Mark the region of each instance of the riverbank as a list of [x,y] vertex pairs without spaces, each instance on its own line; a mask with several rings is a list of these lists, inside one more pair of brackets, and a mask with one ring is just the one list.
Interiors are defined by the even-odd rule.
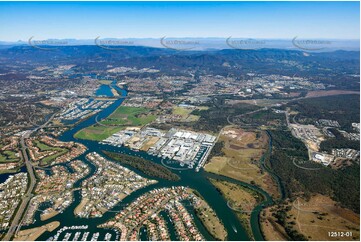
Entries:
[[224,226],[216,214],[213,210],[204,199],[204,198],[201,197],[199,193],[194,190],[190,189],[190,191],[200,198],[200,203],[194,206],[196,214],[199,218],[208,231],[215,239],[223,241],[227,240],[227,233],[224,227]]
[[163,166],[142,158],[116,153],[106,151],[102,151],[103,153],[112,159],[120,163],[121,164],[130,166],[142,172],[146,175],[171,181],[179,181],[180,177],[172,172],[170,170]]
[[[118,204],[110,211],[105,212],[102,217],[95,217],[90,219],[74,216],[74,210],[81,202],[81,195],[80,191],[75,191],[74,198],[74,202],[62,213],[50,219],[51,222],[57,220],[62,221],[62,225],[69,227],[86,225],[90,233],[98,233],[102,236],[109,232],[113,237],[117,236],[115,231],[111,230],[102,229],[97,226],[113,218],[117,212],[124,211],[125,207],[132,203],[139,197],[153,189],[176,186],[184,186],[196,190],[204,199],[214,211],[216,215],[223,225],[227,233],[227,239],[233,241],[246,241],[250,239],[234,211],[227,206],[227,202],[207,179],[208,174],[202,170],[196,174],[194,170],[181,170],[183,171],[174,170],[173,172],[179,176],[180,180],[176,182],[161,179],[158,183],[131,193]],[[62,134],[59,138],[63,142],[75,141],[87,146],[89,152],[97,152],[103,154],[102,150],[130,155],[133,157],[140,157],[156,164],[161,165],[161,159],[150,155],[144,152],[139,152],[133,151],[125,147],[117,147],[101,144],[95,141],[78,139],[74,139],[74,134],[85,128],[96,124],[98,120],[102,120],[110,116],[121,104],[123,100],[119,99],[98,114],[78,123],[72,128]],[[198,217],[194,213],[194,222],[201,233],[206,240],[215,240],[209,234],[207,230]],[[90,177],[96,172],[97,168],[85,159],[86,153],[77,158],[85,162],[90,166],[91,170],[90,174],[86,178]],[[46,232],[38,239],[45,240],[58,233]],[[252,225],[252,230],[256,231],[256,238],[263,237],[258,231],[258,223]],[[26,228],[31,228],[41,226],[42,222],[38,218],[35,223]],[[146,175],[134,168],[128,167],[131,170],[143,176]],[[65,232],[60,232],[58,237],[60,240],[65,237]],[[75,188],[81,186],[82,180],[73,186]],[[249,185],[251,189],[259,189],[255,186]],[[171,231],[175,230],[171,224]],[[126,96],[126,92],[121,96]],[[151,179],[153,177],[145,176]],[[256,214],[260,214],[258,210]]]
[[227,205],[236,212],[238,217],[245,228],[250,238],[254,239],[252,232],[250,220],[250,216],[252,211],[256,206],[259,203],[264,199],[261,195],[252,190],[230,182],[209,178],[210,181],[217,189],[227,201]]

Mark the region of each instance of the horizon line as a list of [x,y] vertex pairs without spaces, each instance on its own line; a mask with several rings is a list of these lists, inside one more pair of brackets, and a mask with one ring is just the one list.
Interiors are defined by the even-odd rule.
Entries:
[[[288,38],[282,38],[254,37],[238,37],[234,36],[220,37],[175,37],[171,36],[151,37],[109,37],[99,38],[102,36],[97,36],[93,38],[75,38],[67,37],[59,38],[55,38],[37,39],[40,40],[94,40],[98,38],[101,39],[147,39],[158,40],[163,38],[174,39],[226,39],[230,38],[237,39],[248,39],[253,40],[251,39],[273,40],[291,40],[295,38],[301,39],[320,40],[345,40],[360,41],[360,38],[339,38],[317,37],[309,37],[295,36]],[[36,37],[34,36],[30,36],[29,38],[25,40],[21,39],[17,40],[8,40],[0,39],[0,42],[28,42],[29,40],[30,39]]]

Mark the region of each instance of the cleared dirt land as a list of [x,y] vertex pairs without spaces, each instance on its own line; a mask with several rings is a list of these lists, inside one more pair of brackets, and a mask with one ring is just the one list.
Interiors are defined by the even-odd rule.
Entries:
[[261,171],[260,164],[260,159],[266,151],[268,147],[268,137],[266,133],[262,131],[247,131],[243,129],[230,127],[225,127],[220,134],[219,141],[224,141],[224,146],[221,151],[225,154],[221,156],[214,156],[205,167],[206,171],[226,176],[245,182],[249,183],[253,182],[275,197],[279,197],[277,186],[268,173]]
[[341,90],[323,90],[319,91],[309,91],[306,96],[307,97],[313,97],[330,96],[334,95],[351,94],[359,94],[361,93],[357,91]]
[[55,222],[52,222],[42,226],[30,229],[23,230],[19,231],[15,238],[14,237],[14,241],[34,241],[39,237],[45,232],[48,231],[50,232],[56,229],[60,224],[61,223],[57,221],[53,221]]

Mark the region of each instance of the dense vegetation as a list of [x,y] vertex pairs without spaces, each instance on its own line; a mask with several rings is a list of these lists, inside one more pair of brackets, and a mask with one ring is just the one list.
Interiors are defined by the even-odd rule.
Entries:
[[224,152],[222,150],[224,146],[224,142],[222,141],[218,141],[214,146],[211,151],[208,157],[208,161],[209,161],[213,158],[211,157],[219,156],[223,156],[224,154]]
[[335,201],[339,202],[342,206],[349,208],[358,213],[359,211],[360,197],[359,186],[360,188],[359,172],[360,166],[357,164],[337,170],[314,163],[312,168],[319,168],[316,170],[308,170],[297,167],[294,163],[294,158],[298,160],[308,160],[307,150],[303,143],[297,139],[293,137],[289,131],[271,131],[271,135],[273,140],[273,151],[271,157],[271,167],[281,179],[285,186],[287,195],[291,197],[300,192],[307,196],[311,195],[313,193],[318,193],[332,197]]
[[177,181],[181,178],[179,176],[173,173],[168,169],[161,165],[157,164],[145,159],[124,154],[117,153],[105,151],[101,151],[105,154],[112,159],[117,161],[121,164],[127,165],[139,170],[145,174],[154,177],[172,181]]
[[360,150],[360,143],[359,141],[355,141],[349,140],[342,135],[337,129],[330,129],[331,131],[335,136],[335,138],[330,138],[322,142],[320,146],[321,150],[329,152],[333,149],[349,148],[351,149]]
[[266,110],[261,110],[261,111],[246,115],[242,116],[243,117],[238,120],[243,124],[249,126],[255,126],[257,127],[261,125],[266,125],[271,127],[274,128],[278,127],[281,128],[286,126],[286,121],[285,114],[283,113],[277,113],[272,110],[273,109],[268,109]]
[[338,95],[336,96],[329,96],[313,98],[309,98],[293,102],[287,105],[291,107],[292,110],[299,112],[296,117],[299,122],[313,124],[319,119],[329,119],[338,121],[342,129],[347,130],[351,130],[351,122],[360,122],[359,118],[360,116],[360,95]]
[[228,105],[224,104],[222,100],[217,99],[212,101],[213,102],[210,108],[206,110],[195,110],[190,114],[196,115],[201,117],[192,127],[196,130],[204,130],[214,132],[219,132],[224,126],[229,124],[227,118],[232,118],[238,115],[253,111],[260,108],[258,106],[242,103],[243,104]]

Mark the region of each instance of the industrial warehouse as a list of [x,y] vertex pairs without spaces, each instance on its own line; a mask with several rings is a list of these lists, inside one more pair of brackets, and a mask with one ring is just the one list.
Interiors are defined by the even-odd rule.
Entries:
[[212,148],[216,141],[216,137],[212,135],[208,134],[173,128],[166,132],[154,128],[146,127],[142,129],[135,127],[129,127],[124,130],[119,131],[101,142],[103,144],[107,144],[120,147],[121,146],[126,146],[133,150],[138,151],[140,150],[152,155],[160,157],[163,159],[172,160],[176,161],[181,166],[187,165],[189,168],[193,168],[197,163],[196,171],[203,166]]

